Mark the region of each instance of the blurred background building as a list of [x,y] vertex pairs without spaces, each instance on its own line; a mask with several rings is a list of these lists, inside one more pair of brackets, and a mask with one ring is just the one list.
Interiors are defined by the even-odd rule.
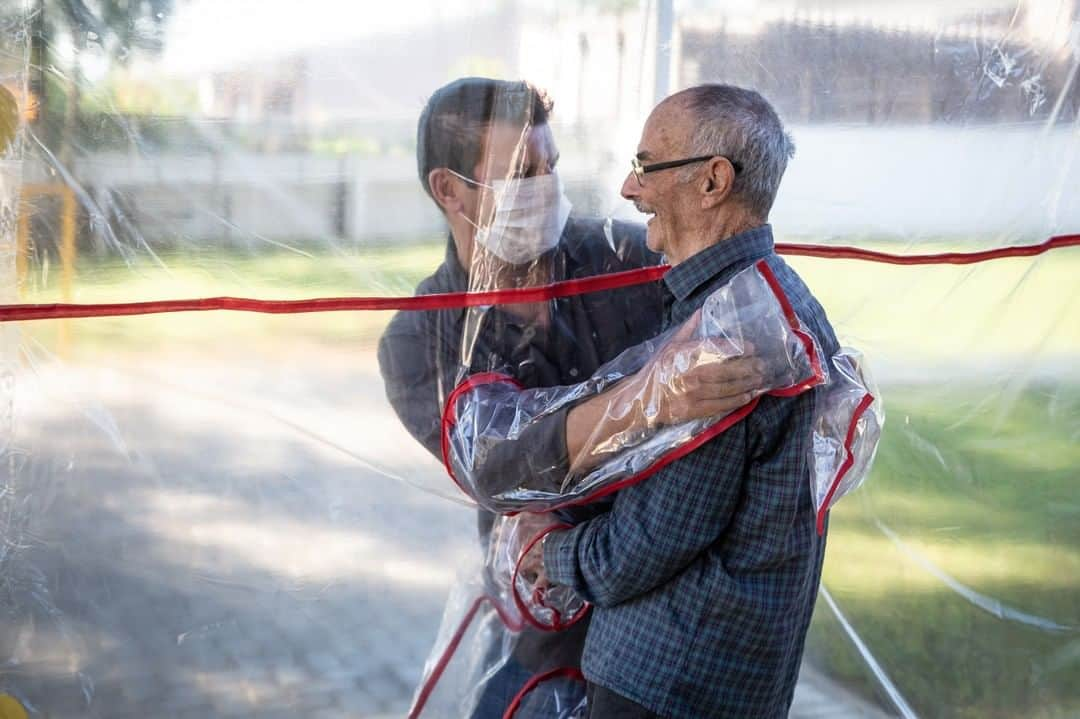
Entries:
[[[556,102],[555,127],[570,195],[580,213],[626,213],[616,193],[643,119],[656,100],[681,87],[703,82],[729,82],[758,88],[775,104],[802,148],[776,210],[795,234],[847,234],[898,227],[928,235],[953,235],[970,226],[973,218],[1042,233],[1042,219],[1025,219],[1020,205],[1039,201],[1033,197],[1005,203],[972,184],[992,179],[1002,165],[993,133],[968,135],[964,143],[983,142],[985,167],[971,166],[971,144],[957,145],[954,130],[984,125],[996,132],[1033,132],[1070,126],[1080,108],[1078,0],[973,0],[958,3],[771,0],[727,3],[721,12],[707,2],[634,2],[607,0],[561,4],[489,3],[465,8],[451,3],[439,17],[410,18],[405,11],[359,9],[334,32],[316,32],[323,2],[301,11],[291,3],[265,3],[256,11],[199,0],[174,6],[166,1],[150,19],[138,20],[152,49],[118,60],[97,31],[68,25],[75,110],[46,116],[41,135],[72,134],[65,164],[103,213],[124,222],[81,222],[82,243],[104,249],[108,241],[93,237],[95,226],[125,226],[149,244],[169,244],[185,238],[214,237],[254,248],[270,240],[332,236],[358,243],[409,241],[441,232],[442,220],[417,185],[413,163],[415,119],[428,93],[461,75],[522,76],[548,89]],[[831,182],[844,206],[857,208],[869,192],[900,192],[924,183],[928,166],[952,167],[945,189],[965,188],[987,200],[950,222],[930,207],[914,222],[909,203],[898,202],[896,217],[863,217],[857,212],[815,214],[797,191],[803,183]],[[866,133],[896,132],[898,153],[857,158],[833,147],[857,148]],[[37,94],[69,93],[46,62],[31,83]],[[1022,147],[1005,164],[1039,173],[1039,158],[1026,158]],[[929,188],[920,200],[942,196],[940,188]],[[33,170],[40,181],[52,170],[41,165]],[[866,180],[889,175],[888,185]]]

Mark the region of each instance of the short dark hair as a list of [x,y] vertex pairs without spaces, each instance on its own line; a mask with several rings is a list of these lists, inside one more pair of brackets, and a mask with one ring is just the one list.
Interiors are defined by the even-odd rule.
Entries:
[[469,178],[483,153],[485,132],[492,122],[503,122],[525,127],[546,124],[553,105],[546,93],[525,81],[507,81],[476,77],[469,77],[456,80],[440,88],[430,97],[419,118],[417,130],[417,168],[420,181],[426,193],[433,197],[427,177],[432,169],[446,167]]

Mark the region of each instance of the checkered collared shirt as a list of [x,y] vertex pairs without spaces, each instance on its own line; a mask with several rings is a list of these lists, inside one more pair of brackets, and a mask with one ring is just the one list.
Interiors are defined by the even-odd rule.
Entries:
[[[784,717],[789,709],[819,583],[825,543],[816,533],[809,483],[808,444],[817,389],[793,398],[764,397],[749,416],[691,454],[667,466],[651,478],[618,493],[611,511],[566,531],[548,535],[543,556],[551,581],[571,586],[595,605],[582,665],[587,678],[672,719],[715,717]],[[703,304],[710,292],[729,281],[734,274],[764,257],[806,328],[816,335],[827,357],[839,348],[824,311],[797,275],[774,253],[771,228],[767,225],[731,237],[677,265],[664,279],[673,299],[669,323],[681,323]]]

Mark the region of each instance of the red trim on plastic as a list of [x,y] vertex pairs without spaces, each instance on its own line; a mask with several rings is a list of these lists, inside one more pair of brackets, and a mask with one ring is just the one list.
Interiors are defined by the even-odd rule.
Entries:
[[[748,403],[711,426],[689,442],[663,455],[652,465],[643,471],[608,485],[582,497],[564,502],[545,509],[544,513],[592,502],[648,478],[666,466],[694,451],[708,441],[743,419],[756,408],[761,397],[756,397]],[[812,368],[812,375],[793,386],[771,391],[765,394],[782,397],[795,396],[821,383],[824,379],[821,361],[812,337],[803,330],[789,300],[765,261],[761,260],[755,266],[762,275],[777,299],[793,332],[798,336],[806,351]],[[469,378],[450,395],[455,400],[464,392],[477,386],[496,381],[513,381],[508,376],[497,373],[482,373]],[[449,432],[455,421],[449,399],[442,423],[444,459],[450,471],[448,462]],[[451,478],[465,491],[460,482],[451,472]]]
[[444,466],[448,474],[463,493],[475,500],[473,494],[465,488],[456,477],[450,459],[450,452],[449,431],[456,422],[456,403],[460,396],[466,392],[478,386],[499,382],[511,384],[519,390],[523,390],[524,386],[514,378],[502,373],[494,372],[485,372],[468,377],[452,391],[447,400],[444,409],[441,422],[441,449]]
[[557,282],[540,286],[478,292],[456,292],[404,297],[347,297],[294,300],[262,300],[246,298],[224,297],[121,303],[79,304],[28,304],[0,305],[0,322],[51,319],[139,315],[194,311],[226,310],[276,314],[287,314],[338,311],[373,311],[396,310],[418,311],[452,309],[479,306],[539,302],[597,292],[624,288],[659,280],[669,269],[663,265]]
[[420,716],[436,685],[441,678],[470,625],[484,602],[490,603],[505,626],[512,631],[521,631],[525,626],[521,623],[515,622],[495,598],[485,594],[476,598],[459,625],[439,660],[420,690],[415,701],[408,714],[408,719],[416,719]]
[[543,591],[539,588],[534,592],[533,599],[536,603],[546,607],[553,613],[554,623],[550,625],[544,623],[535,617],[517,591],[517,579],[520,574],[521,565],[525,557],[539,541],[548,534],[555,531],[571,529],[572,525],[561,523],[544,528],[527,543],[520,554],[511,577],[511,591],[514,602],[524,621],[538,630],[553,632],[563,631],[582,619],[588,612],[591,606],[588,602],[584,602],[582,607],[564,622],[558,609],[545,605],[543,597]]
[[829,510],[831,501],[843,478],[854,464],[854,456],[852,450],[852,446],[858,421],[875,400],[872,394],[866,393],[854,411],[845,437],[844,446],[846,457],[833,480],[821,506],[817,513],[817,531],[820,537],[824,532],[824,523],[826,515]]
[[[140,315],[177,312],[223,310],[281,314],[339,311],[368,311],[391,310],[420,311],[546,301],[600,291],[624,288],[659,280],[670,267],[662,265],[652,267],[557,282],[542,286],[480,292],[445,293],[407,297],[348,297],[295,300],[260,300],[248,298],[222,297],[122,303],[78,304],[20,304],[0,305],[0,322]],[[1054,249],[1080,246],[1080,235],[1054,236],[1043,243],[967,253],[957,252],[933,254],[900,255],[845,246],[778,243],[774,247],[779,254],[836,259],[851,259],[899,265],[970,264],[1003,258],[1035,256]]]
[[765,261],[761,260],[756,263],[756,268],[769,285],[780,304],[791,329],[800,340],[811,364],[813,375],[802,382],[791,387],[778,390],[772,392],[775,396],[788,397],[794,396],[820,383],[825,379],[819,355],[815,350],[816,346],[812,337],[804,330],[790,302],[771,269]]
[[613,483],[583,497],[556,505],[545,511],[553,511],[586,504],[614,493],[626,487],[647,479],[665,467],[691,453],[710,440],[748,416],[757,406],[761,397],[756,397],[748,403],[704,431],[689,442],[663,455],[652,465],[641,472]]
[[530,678],[514,697],[501,719],[512,719],[519,708],[525,696],[543,682],[556,677],[565,677],[585,683],[585,679],[580,669],[573,667],[559,667]]
[[[565,624],[556,610],[556,626],[544,625],[534,618],[517,592],[516,581],[523,558],[541,538],[552,531],[567,529],[570,525],[555,525],[542,531],[528,543],[517,562],[512,579],[512,592],[515,603],[524,621],[520,624],[508,616],[497,600],[488,595],[478,597],[468,611],[420,692],[407,718],[417,719],[483,602],[489,601],[506,627],[519,632],[526,623],[540,630],[559,631],[580,620],[591,607],[588,603]],[[651,476],[669,464],[685,456],[746,417],[754,410],[760,401],[758,396],[681,447],[666,454],[646,470],[577,500],[554,506],[550,511],[593,501]],[[792,328],[806,349],[814,373],[812,377],[792,387],[769,393],[787,396],[797,394],[821,382],[823,378],[820,360],[811,337],[803,331],[790,303],[771,270],[763,260],[756,264],[777,298]],[[521,384],[508,375],[488,371],[472,376],[463,381],[448,397],[442,420],[442,444],[443,460],[449,475],[462,491],[469,494],[454,474],[449,459],[449,431],[456,422],[456,403],[462,394],[478,386],[495,382],[507,382],[523,390]],[[823,532],[823,523],[828,504],[841,480],[853,464],[852,444],[857,421],[874,400],[868,393],[856,408],[844,442],[847,456],[832,485],[817,519],[819,533]],[[584,681],[580,671],[572,667],[563,667],[531,678],[518,693],[503,718],[512,719],[524,697],[541,682],[555,676],[566,676]],[[1080,244],[1079,235],[1075,244]]]
[[[591,502],[648,478],[673,462],[686,456],[749,415],[758,405],[761,397],[756,397],[748,403],[710,427],[686,444],[665,454],[655,463],[641,472],[609,485],[583,497],[553,506],[547,512]],[[765,261],[760,259],[754,266],[766,281],[779,303],[792,331],[800,338],[811,364],[812,375],[793,386],[767,392],[772,396],[788,397],[795,396],[821,383],[824,379],[821,362],[813,338],[803,330],[796,314],[788,298]]]
[[847,246],[831,246],[806,244],[777,243],[774,248],[780,254],[836,259],[851,259],[898,265],[921,265],[944,264],[964,265],[1005,258],[1026,257],[1042,254],[1053,249],[1080,246],[1080,234],[1054,236],[1041,243],[1030,245],[1013,246],[981,251],[902,255],[869,250]]
[[[648,468],[641,472],[613,483],[583,497],[565,502],[544,510],[540,514],[592,502],[649,477],[672,462],[685,456],[742,419],[755,409],[761,397],[756,397],[742,407],[722,419],[689,442],[664,455]],[[442,423],[444,460],[451,477],[457,486],[470,497],[475,499],[464,487],[453,473],[447,461],[449,448],[449,433],[455,422],[449,399]],[[464,382],[450,395],[455,401],[462,393],[459,389],[466,391],[482,384],[499,381],[506,381],[506,376],[495,373],[483,373],[473,377],[487,379],[475,382],[466,387]]]

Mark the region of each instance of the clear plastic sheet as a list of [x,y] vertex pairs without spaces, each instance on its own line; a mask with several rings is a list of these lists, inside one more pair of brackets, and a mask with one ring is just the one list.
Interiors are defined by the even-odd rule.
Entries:
[[429,657],[409,711],[409,717],[459,716],[570,717],[580,716],[584,705],[585,682],[577,665],[566,665],[566,648],[543,657],[534,650],[536,639],[529,639],[529,631],[564,633],[574,626],[573,635],[561,634],[554,640],[562,645],[580,643],[585,626],[582,622],[590,608],[567,589],[544,584],[547,597],[536,593],[536,577],[520,562],[546,530],[565,525],[551,524],[550,519],[521,514],[496,520],[485,567],[463,567],[457,584],[450,593],[437,639]]
[[571,588],[550,583],[545,576],[540,542],[548,532],[569,526],[548,515],[519,514],[512,516],[502,516],[497,519],[492,529],[486,566],[503,607],[514,606],[522,622],[541,630],[558,631],[572,625],[583,618],[588,606]]
[[[830,381],[817,339],[803,328],[764,261],[739,273],[707,299],[703,307],[682,324],[642,344],[629,348],[580,385],[522,390],[512,376],[494,373],[472,377],[450,396],[443,422],[445,458],[451,475],[479,505],[496,512],[545,511],[587,502],[647,476],[651,467],[688,451],[687,445],[714,436],[752,411],[753,398],[766,392],[789,397]],[[591,400],[600,403],[599,421],[566,466],[537,466],[534,458],[520,449],[520,439],[559,411]],[[713,364],[728,368],[711,378],[739,385],[730,393],[743,403],[721,413],[698,415],[705,402],[683,409],[671,406],[692,391],[691,385],[703,384]],[[821,432],[835,434],[834,426],[844,425],[843,399],[838,397],[834,408],[822,409]],[[517,450],[509,457],[500,445],[508,443]]]
[[[0,6],[0,305],[43,308],[40,320],[0,322],[0,716],[22,708],[30,717],[343,716],[501,716],[517,700],[516,716],[574,716],[585,690],[575,673],[590,614],[557,633],[543,629],[575,615],[581,599],[554,593],[522,558],[540,528],[606,511],[603,499],[555,516],[492,517],[458,489],[442,465],[442,419],[449,395],[470,376],[504,372],[530,392],[580,385],[629,348],[657,342],[663,328],[662,258],[647,248],[641,214],[618,194],[647,114],[661,97],[701,82],[727,82],[757,89],[774,104],[798,146],[769,218],[782,254],[822,302],[840,339],[866,360],[829,358],[828,411],[819,415],[816,505],[829,508],[823,581],[790,716],[1070,716],[1080,712],[1080,524],[1075,478],[1080,461],[1080,293],[1075,245],[958,266],[941,257],[906,266],[846,258],[841,246],[898,256],[985,253],[1079,233],[1080,10],[1074,1],[849,2],[410,2],[379,9],[367,3],[13,1]],[[554,104],[521,102],[523,86],[500,86],[486,112],[504,112],[498,130],[442,124],[447,137],[475,138],[422,165],[417,124],[435,90],[468,75],[530,81]],[[468,292],[422,310],[347,310],[273,314],[221,311],[165,312],[167,300],[193,300],[187,307],[259,307],[215,298],[272,302],[332,298],[406,299]],[[650,282],[592,285],[589,294],[500,294],[646,269]],[[52,305],[134,303],[158,314],[68,318],[49,314]],[[875,401],[851,422],[867,393],[885,399],[889,422]],[[523,437],[533,457],[551,435]]]
[[881,395],[871,377],[865,358],[856,350],[845,348],[831,358],[829,379],[816,408],[812,450],[812,475],[814,507],[818,512],[818,532],[824,531],[824,516],[839,499],[859,487],[869,474],[880,439],[885,417]]

